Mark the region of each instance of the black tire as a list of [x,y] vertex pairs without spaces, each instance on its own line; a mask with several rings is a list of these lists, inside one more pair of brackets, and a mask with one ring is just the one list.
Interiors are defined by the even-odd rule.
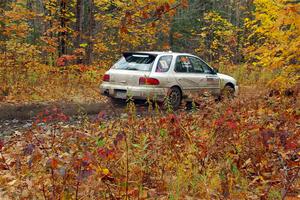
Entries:
[[225,86],[222,91],[221,98],[224,99],[224,98],[227,99],[233,99],[234,97],[235,90],[233,86],[229,85],[225,85]]
[[172,87],[169,92],[168,98],[169,104],[173,107],[171,108],[175,110],[178,109],[181,104],[182,99],[182,95],[181,90],[177,87]]

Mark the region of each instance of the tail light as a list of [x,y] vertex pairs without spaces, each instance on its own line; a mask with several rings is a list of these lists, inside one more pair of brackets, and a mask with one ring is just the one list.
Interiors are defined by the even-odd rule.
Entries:
[[159,80],[154,78],[140,77],[139,80],[139,84],[142,85],[159,85]]
[[103,81],[105,82],[109,82],[110,80],[110,75],[106,74],[103,76]]

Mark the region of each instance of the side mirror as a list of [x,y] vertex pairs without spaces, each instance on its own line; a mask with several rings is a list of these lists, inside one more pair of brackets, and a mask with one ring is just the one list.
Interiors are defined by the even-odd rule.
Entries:
[[213,68],[215,73],[217,73],[215,74],[219,73],[219,70],[215,68]]

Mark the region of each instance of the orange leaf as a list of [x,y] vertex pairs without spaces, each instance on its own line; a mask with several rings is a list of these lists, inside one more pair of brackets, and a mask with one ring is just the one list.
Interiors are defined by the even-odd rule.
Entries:
[[58,165],[58,163],[57,159],[53,158],[50,160],[50,165],[52,169],[57,169]]
[[182,7],[187,8],[189,4],[188,1],[189,0],[182,0],[181,3]]
[[143,11],[142,14],[142,15],[144,19],[148,19],[149,18],[149,14]]
[[124,26],[122,26],[121,29],[121,33],[129,34],[127,33],[129,33],[127,28]]

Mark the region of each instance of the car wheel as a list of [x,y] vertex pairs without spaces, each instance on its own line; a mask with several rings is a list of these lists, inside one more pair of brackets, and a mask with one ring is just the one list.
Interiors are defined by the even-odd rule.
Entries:
[[180,106],[182,98],[182,94],[180,89],[177,87],[172,87],[169,92],[168,99],[169,103],[172,107],[172,109],[176,109]]
[[234,98],[235,89],[230,85],[225,85],[225,86],[222,91],[222,95],[221,93],[222,98],[225,98],[230,99]]

